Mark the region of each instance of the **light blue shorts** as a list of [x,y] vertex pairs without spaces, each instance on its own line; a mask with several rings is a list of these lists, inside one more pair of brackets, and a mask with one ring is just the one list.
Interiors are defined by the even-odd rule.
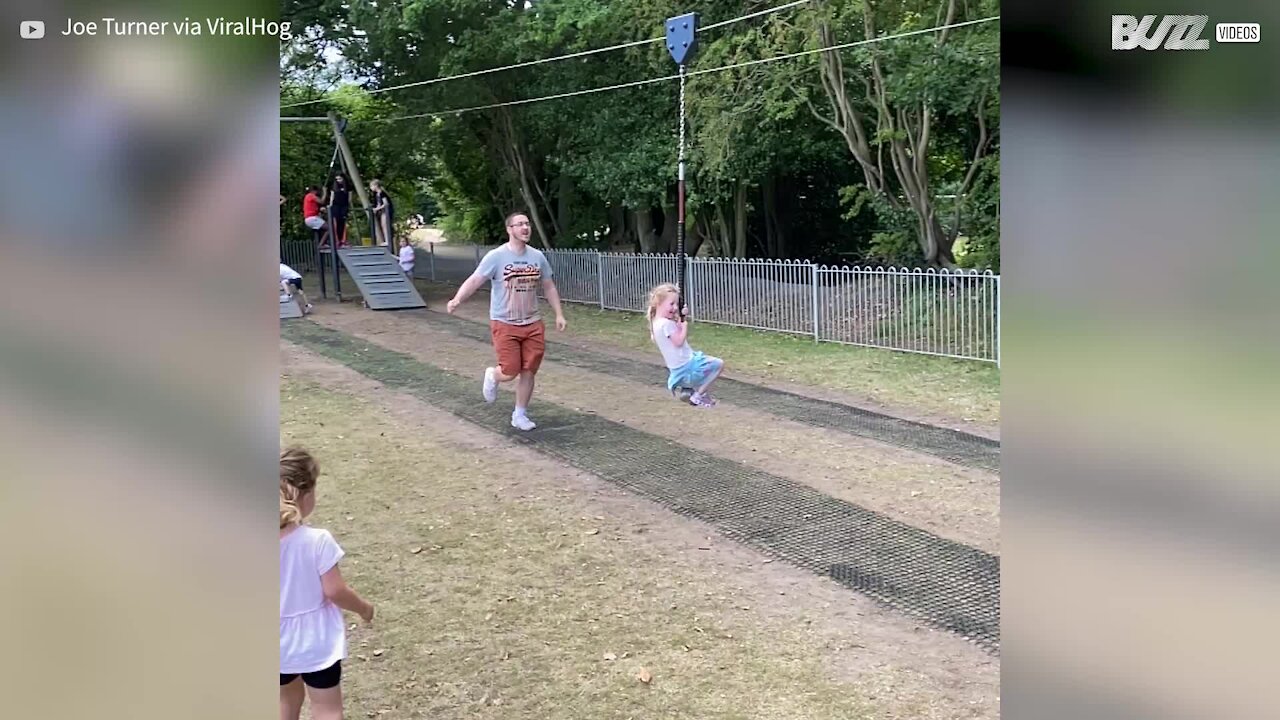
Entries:
[[702,351],[694,351],[689,361],[680,367],[669,370],[668,389],[673,391],[678,387],[696,389],[717,373],[723,366],[723,361],[719,358],[707,356]]

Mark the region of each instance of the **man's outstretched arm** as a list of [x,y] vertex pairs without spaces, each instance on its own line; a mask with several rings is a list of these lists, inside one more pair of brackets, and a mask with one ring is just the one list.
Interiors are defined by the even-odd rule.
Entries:
[[447,309],[449,313],[453,313],[458,306],[467,299],[487,280],[486,276],[477,271],[470,276],[459,288],[455,295],[447,304]]

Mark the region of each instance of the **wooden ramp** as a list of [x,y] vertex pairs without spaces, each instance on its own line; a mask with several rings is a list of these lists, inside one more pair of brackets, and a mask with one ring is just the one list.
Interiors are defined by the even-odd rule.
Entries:
[[383,247],[363,247],[357,246],[338,250],[338,254],[348,274],[355,282],[367,307],[373,310],[385,310],[425,308],[426,304],[410,280],[399,266],[396,258]]

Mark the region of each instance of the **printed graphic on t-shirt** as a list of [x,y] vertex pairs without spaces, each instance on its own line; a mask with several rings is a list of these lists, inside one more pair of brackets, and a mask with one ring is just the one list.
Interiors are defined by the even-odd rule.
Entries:
[[537,311],[537,291],[541,278],[541,269],[537,263],[510,263],[503,267],[502,280],[506,292],[507,304],[506,310],[508,318],[521,319],[530,317]]

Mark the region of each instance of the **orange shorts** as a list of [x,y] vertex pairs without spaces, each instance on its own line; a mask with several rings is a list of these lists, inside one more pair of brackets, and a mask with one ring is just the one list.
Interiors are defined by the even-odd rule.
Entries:
[[503,375],[514,376],[523,372],[536,373],[539,368],[545,352],[545,340],[544,323],[540,320],[530,324],[521,326],[491,320],[491,333],[499,367]]

